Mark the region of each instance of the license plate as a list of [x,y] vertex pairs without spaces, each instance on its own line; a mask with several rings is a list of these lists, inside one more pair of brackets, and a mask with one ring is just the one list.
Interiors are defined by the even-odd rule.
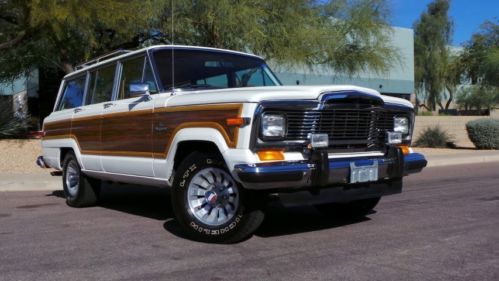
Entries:
[[378,161],[374,160],[372,164],[370,165],[356,166],[355,162],[351,162],[350,165],[350,183],[359,183],[377,181],[378,179]]

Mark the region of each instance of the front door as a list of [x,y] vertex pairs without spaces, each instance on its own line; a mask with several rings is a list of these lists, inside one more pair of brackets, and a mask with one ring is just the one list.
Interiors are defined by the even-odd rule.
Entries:
[[144,55],[129,59],[120,62],[118,73],[118,82],[115,89],[116,93],[116,97],[114,101],[103,104],[102,151],[103,149],[102,162],[104,171],[114,173],[140,176],[153,177],[152,133],[152,122],[154,102],[154,96],[130,97],[129,86],[132,83],[146,83],[150,85],[150,90],[153,95],[156,91],[156,87],[153,79],[148,73],[149,69]]

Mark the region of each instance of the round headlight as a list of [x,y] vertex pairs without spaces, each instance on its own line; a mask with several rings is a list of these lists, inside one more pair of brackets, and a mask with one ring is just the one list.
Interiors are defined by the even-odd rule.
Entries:
[[399,132],[403,134],[408,134],[409,132],[409,122],[408,118],[404,117],[395,117],[394,120],[394,132]]
[[285,136],[286,126],[286,120],[284,115],[276,113],[265,113],[262,117],[261,128],[262,136],[265,138],[282,138]]

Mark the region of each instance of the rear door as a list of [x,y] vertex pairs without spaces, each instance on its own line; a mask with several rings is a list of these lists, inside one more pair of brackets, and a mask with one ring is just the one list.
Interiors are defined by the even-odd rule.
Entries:
[[116,63],[112,63],[93,70],[88,71],[87,88],[85,97],[84,106],[75,111],[72,124],[72,134],[77,138],[82,155],[82,160],[85,170],[102,171],[101,157],[103,152],[101,135],[102,127],[102,119],[103,105],[112,100],[113,88],[116,69]]
[[[145,54],[137,56],[120,61],[117,76],[117,82],[115,86],[115,101],[104,104],[103,109],[102,147],[106,154],[102,156],[103,169],[107,172],[131,175],[153,177],[152,133],[152,122],[155,94],[157,91],[157,87],[147,60]],[[151,96],[137,97],[131,97],[129,87],[131,83],[145,83],[149,84]]]

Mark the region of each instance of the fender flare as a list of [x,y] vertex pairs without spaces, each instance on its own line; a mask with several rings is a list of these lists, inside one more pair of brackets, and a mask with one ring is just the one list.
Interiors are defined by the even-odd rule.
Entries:
[[188,141],[203,141],[210,142],[216,145],[224,159],[225,163],[228,163],[228,160],[226,156],[226,153],[230,148],[221,133],[217,130],[213,128],[199,127],[194,128],[188,128],[182,129],[176,133],[173,139],[169,148],[166,160],[166,177],[171,184],[172,182],[171,176],[172,178],[174,163],[174,159],[177,152],[178,146],[181,142]]
[[62,170],[63,159],[61,159],[61,153],[62,149],[72,149],[81,168],[85,169],[81,159],[81,152],[76,140],[72,137],[61,139],[54,139],[42,140],[42,148],[57,150],[59,154],[49,156],[44,154],[44,158],[48,159],[51,163],[56,165],[51,165],[55,169]]

